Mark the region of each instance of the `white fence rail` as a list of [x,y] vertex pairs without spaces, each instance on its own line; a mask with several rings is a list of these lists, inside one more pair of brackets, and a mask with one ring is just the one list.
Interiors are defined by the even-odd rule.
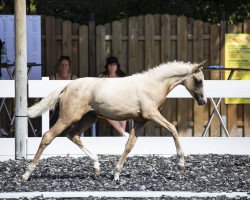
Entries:
[[[205,154],[212,153],[241,154],[250,155],[250,150],[249,146],[250,142],[250,138],[187,138],[180,138],[186,154]],[[250,97],[250,81],[239,81],[233,80],[227,81],[221,80],[217,81],[213,80],[208,80],[203,83],[207,98],[229,97],[248,98]],[[143,137],[138,139],[138,141],[135,147],[131,153],[131,155],[142,154],[160,154],[171,155],[176,153],[172,138],[166,137]],[[90,150],[98,154],[121,154],[124,148],[126,138],[118,137],[88,137],[84,138],[84,142]],[[72,81],[30,80],[28,84],[28,92],[29,98],[43,98],[59,86],[66,85]],[[46,149],[43,155],[45,157],[56,155],[67,156],[65,155],[80,156],[84,154],[71,142],[66,138],[56,138],[54,142]],[[0,138],[0,160],[14,159],[15,147],[14,138]],[[0,98],[15,98],[15,89],[14,80],[0,80]],[[41,138],[28,138],[27,143],[27,151],[28,158],[33,158],[40,142]],[[168,96],[168,98],[191,98],[190,95],[183,86],[177,86]],[[49,111],[42,116],[42,131],[43,133],[49,129]]]
[[[204,89],[205,93],[208,98],[220,98],[218,97],[227,98],[250,98],[250,80],[205,80],[204,83]],[[49,80],[46,77],[42,80],[29,80],[28,87],[28,92],[29,98],[42,98],[46,96],[55,89],[60,86],[69,84],[72,81],[53,80]],[[14,80],[0,80],[0,98],[15,98],[15,89]],[[188,92],[184,87],[180,85],[175,88],[169,94],[166,98],[191,98],[191,96]],[[45,112],[42,117],[42,133],[45,133],[49,128],[49,112]]]
[[[250,98],[250,80],[205,80],[204,83],[204,89],[207,97],[212,98],[220,98],[218,97],[227,98]],[[29,80],[28,90],[29,98],[41,98],[46,96],[55,89],[60,86],[69,84],[72,81],[52,80]],[[14,80],[0,80],[0,98],[15,98],[15,87]],[[166,98],[192,98],[188,92],[183,86],[177,86]]]
[[[233,138],[221,137],[180,137],[180,141],[184,150],[185,155],[196,154],[220,154],[243,155],[250,155],[250,138],[248,137],[243,138],[237,137]],[[164,156],[176,155],[176,151],[173,139],[172,137],[139,137],[135,146],[129,155],[166,155]],[[96,154],[115,155],[119,155],[123,152],[127,138],[123,137],[84,137],[82,139],[86,147],[92,152]],[[54,156],[70,156],[77,157],[85,155],[76,145],[67,138],[63,137],[58,137],[47,147],[42,155],[43,158]],[[0,138],[0,161],[11,159],[15,159],[15,143],[14,138]],[[41,139],[40,137],[30,137],[27,141],[27,158],[32,159],[36,152],[40,143]]]

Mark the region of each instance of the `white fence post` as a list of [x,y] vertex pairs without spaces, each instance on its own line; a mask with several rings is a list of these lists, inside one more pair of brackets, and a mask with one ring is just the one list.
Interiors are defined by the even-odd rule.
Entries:
[[16,76],[15,89],[16,87],[15,94],[16,99],[15,110],[15,131],[16,129],[15,136],[15,158],[27,158],[27,143],[26,145],[28,134],[28,129],[27,106],[27,47],[26,24],[26,0],[19,0],[15,2],[15,36],[16,44],[15,42],[16,47],[15,54],[15,72]]

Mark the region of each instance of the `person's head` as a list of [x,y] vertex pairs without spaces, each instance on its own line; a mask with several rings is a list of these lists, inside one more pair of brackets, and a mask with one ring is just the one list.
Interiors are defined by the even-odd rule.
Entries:
[[61,56],[58,61],[58,68],[59,72],[64,73],[68,73],[70,72],[71,64],[71,60],[69,56]]
[[107,75],[111,74],[115,74],[114,73],[118,76],[125,76],[125,73],[120,69],[120,65],[118,61],[117,57],[111,56],[106,59],[105,71]]
[[109,72],[107,73],[116,73],[117,70],[120,69],[120,63],[119,65],[117,57],[111,56],[107,58],[106,61],[105,69]]

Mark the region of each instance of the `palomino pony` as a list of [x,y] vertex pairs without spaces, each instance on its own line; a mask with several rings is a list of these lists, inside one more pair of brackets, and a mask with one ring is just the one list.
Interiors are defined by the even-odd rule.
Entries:
[[153,121],[171,132],[175,143],[177,154],[179,158],[178,166],[182,173],[184,170],[184,155],[175,126],[166,120],[161,114],[159,110],[165,101],[168,93],[179,84],[183,84],[199,105],[205,104],[206,100],[203,90],[203,84],[204,76],[201,70],[204,62],[197,64],[178,62],[171,62],[166,64],[162,64],[145,72],[122,78],[81,78],[73,81],[69,84],[52,92],[45,98],[28,109],[28,116],[32,118],[39,116],[46,111],[54,108],[57,103],[59,103],[60,109],[59,118],[53,127],[44,134],[37,152],[33,160],[28,166],[25,173],[21,176],[23,180],[27,180],[36,167],[39,159],[45,148],[59,135],[63,132],[67,132],[67,137],[83,150],[92,160],[96,174],[100,172],[98,157],[90,152],[83,144],[80,138],[80,134],[91,126],[100,117],[116,120],[123,120],[134,119],[134,126],[131,130],[125,149],[115,168],[114,175],[114,180],[119,180],[119,176],[127,156],[135,144],[138,136],[137,132],[144,127],[147,121]]

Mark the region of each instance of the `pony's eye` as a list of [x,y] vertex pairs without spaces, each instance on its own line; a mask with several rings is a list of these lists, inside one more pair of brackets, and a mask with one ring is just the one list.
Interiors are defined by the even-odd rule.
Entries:
[[197,85],[201,85],[202,84],[202,80],[198,80],[196,79],[195,81]]

